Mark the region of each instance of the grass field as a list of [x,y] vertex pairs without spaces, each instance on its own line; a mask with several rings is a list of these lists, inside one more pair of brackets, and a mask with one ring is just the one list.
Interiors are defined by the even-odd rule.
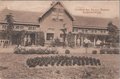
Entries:
[[[52,66],[47,67],[43,67],[29,68],[28,67],[26,64],[26,60],[29,58],[37,57],[39,56],[43,56],[43,55],[24,55],[20,54],[6,53],[0,53],[0,79],[118,79],[119,77],[119,55],[105,55],[95,54],[97,55],[89,54],[81,54],[73,53],[75,54],[70,54],[68,55],[81,56],[85,56],[99,58],[101,61],[102,65],[100,66],[93,66],[95,67],[89,66],[74,66],[70,67],[66,66],[62,67],[63,66],[58,66],[50,67]],[[88,72],[90,74],[88,74],[84,72]],[[58,54],[61,55],[65,55],[63,54]],[[44,56],[48,56],[49,55],[45,55]]]

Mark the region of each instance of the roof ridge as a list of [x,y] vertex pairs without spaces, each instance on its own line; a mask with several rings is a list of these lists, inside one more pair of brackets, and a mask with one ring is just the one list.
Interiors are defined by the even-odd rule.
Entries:
[[43,13],[43,12],[31,11],[19,10],[12,9],[8,9],[4,8],[4,9],[0,11],[0,12],[7,11],[20,12],[26,12],[29,13],[27,12],[34,13]]
[[85,16],[73,15],[75,18],[78,17],[89,18],[100,19],[112,19],[114,18],[109,18],[101,17],[97,17]]

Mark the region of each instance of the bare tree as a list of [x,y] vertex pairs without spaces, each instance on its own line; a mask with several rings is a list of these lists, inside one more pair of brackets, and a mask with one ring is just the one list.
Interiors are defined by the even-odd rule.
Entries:
[[67,33],[66,35],[67,29],[65,27],[66,24],[63,24],[63,29],[60,30],[63,32],[63,48],[65,45],[65,41],[66,37]]

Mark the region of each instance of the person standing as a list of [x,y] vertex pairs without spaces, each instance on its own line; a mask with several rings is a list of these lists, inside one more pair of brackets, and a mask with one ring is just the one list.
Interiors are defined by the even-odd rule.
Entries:
[[25,36],[24,39],[24,46],[26,46],[27,42],[27,36]]
[[79,48],[80,44],[80,39],[78,37],[77,41],[77,45]]

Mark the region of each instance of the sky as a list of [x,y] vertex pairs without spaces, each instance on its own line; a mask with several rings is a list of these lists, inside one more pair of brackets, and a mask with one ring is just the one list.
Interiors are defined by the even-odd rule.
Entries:
[[[110,18],[119,17],[119,1],[62,1],[62,2],[67,10],[72,14],[74,15],[83,16],[98,17]],[[39,12],[43,12],[47,10],[50,6],[50,4],[53,2],[51,1],[0,1],[0,11],[4,9],[5,8],[7,8],[13,10],[17,10],[30,11]]]

